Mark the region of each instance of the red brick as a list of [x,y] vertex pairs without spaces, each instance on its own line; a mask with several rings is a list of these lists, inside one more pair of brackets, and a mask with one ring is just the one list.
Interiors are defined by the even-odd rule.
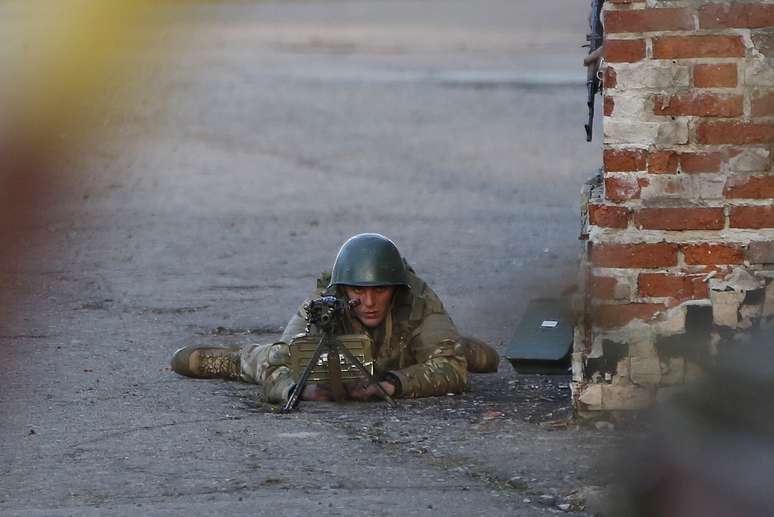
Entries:
[[660,9],[650,9],[609,11],[605,13],[605,30],[607,34],[626,32],[640,32],[682,30],[690,30],[694,28],[693,20],[690,11],[684,8],[664,8]]
[[589,284],[589,288],[592,297],[602,299],[615,299],[615,289],[618,281],[612,277],[591,276]]
[[628,224],[629,209],[625,207],[607,205],[589,204],[589,222],[593,225],[611,228],[626,228]]
[[595,308],[592,317],[596,325],[605,328],[613,328],[623,326],[636,319],[643,320],[650,320],[659,312],[665,309],[664,304],[636,303],[611,305],[611,304],[601,305]]
[[639,149],[605,149],[603,153],[603,158],[604,170],[607,172],[624,172],[641,171],[646,169],[646,152]]
[[742,264],[744,259],[743,251],[740,246],[732,244],[722,244],[702,243],[700,244],[687,244],[681,246],[686,264],[694,265]]
[[730,226],[733,228],[751,228],[755,229],[766,228],[774,228],[774,207],[768,206],[738,206],[730,208]]
[[696,132],[698,143],[703,144],[751,144],[770,143],[774,142],[774,124],[764,124],[745,122],[718,121],[716,122],[705,122],[698,124]]
[[607,39],[604,45],[604,49],[605,59],[609,62],[613,63],[622,62],[634,62],[639,61],[645,57],[645,41],[641,39],[633,40],[611,40]]
[[737,66],[734,62],[724,64],[696,64],[693,69],[694,79],[694,86],[698,88],[723,87],[736,87],[738,79],[737,74]]
[[741,116],[743,111],[743,96],[737,95],[706,93],[697,93],[691,92],[670,96],[655,96],[654,101],[654,114],[661,115],[681,116],[679,115],[711,117],[734,117]]
[[703,281],[703,276],[697,276],[675,275],[660,273],[641,273],[638,277],[639,294],[643,297],[667,297],[684,300],[691,299],[704,299],[709,297],[708,283]]
[[676,266],[678,245],[670,243],[642,243],[638,244],[596,244],[591,247],[591,257],[592,265],[596,267],[635,268],[652,268]]
[[614,98],[609,96],[605,96],[604,99],[604,115],[607,116],[612,116],[612,115],[614,111],[615,102]]
[[774,92],[769,92],[765,93],[759,93],[753,96],[752,101],[752,116],[757,117],[774,116]]
[[682,172],[689,173],[719,172],[724,158],[723,152],[709,152],[707,153],[681,153],[679,159]]
[[614,68],[608,65],[604,73],[603,79],[604,89],[612,89],[616,87],[617,83],[617,74]]
[[717,4],[713,4],[702,6],[699,12],[700,28],[761,28],[774,26],[774,5],[768,4],[764,5],[760,4],[750,3],[747,4],[740,3],[731,5]]
[[760,199],[774,198],[774,176],[744,176],[740,177],[731,177],[727,182],[724,189],[724,193],[725,197],[730,198]]
[[677,172],[678,162],[678,154],[673,151],[658,151],[650,154],[648,165],[649,172],[654,173],[666,173],[668,174]]
[[605,198],[612,201],[623,201],[633,199],[639,199],[642,187],[647,186],[648,181],[642,178],[621,176],[609,176],[605,178]]
[[634,213],[634,223],[637,228],[646,229],[673,230],[718,230],[724,228],[724,216],[722,208],[644,208]]
[[745,49],[741,36],[674,36],[670,37],[653,38],[653,59],[672,59],[714,57],[744,57]]

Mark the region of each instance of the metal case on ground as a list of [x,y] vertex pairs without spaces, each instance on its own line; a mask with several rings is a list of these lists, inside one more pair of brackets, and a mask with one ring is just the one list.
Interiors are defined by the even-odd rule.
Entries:
[[513,337],[506,350],[506,356],[518,373],[526,374],[565,374],[569,368],[573,337],[574,319],[568,301],[556,299],[537,299],[530,301]]

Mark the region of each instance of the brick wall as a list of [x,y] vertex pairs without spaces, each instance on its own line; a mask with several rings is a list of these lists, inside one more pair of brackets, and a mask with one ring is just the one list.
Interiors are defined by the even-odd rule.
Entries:
[[608,0],[605,4],[604,134],[602,175],[584,189],[583,317],[576,329],[573,360],[575,406],[582,410],[639,408],[669,395],[698,375],[723,347],[742,342],[774,313],[774,207],[774,175],[771,156],[774,145],[774,1],[725,2]]

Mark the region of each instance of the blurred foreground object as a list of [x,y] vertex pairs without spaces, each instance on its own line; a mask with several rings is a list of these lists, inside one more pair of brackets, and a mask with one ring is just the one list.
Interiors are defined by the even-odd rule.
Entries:
[[[161,11],[155,3],[147,0],[78,0],[0,2],[0,30],[4,43],[0,51],[0,218],[0,335],[15,336],[10,329],[23,320],[24,297],[34,292],[35,276],[22,275],[33,259],[41,261],[50,251],[50,228],[66,226],[70,211],[60,210],[64,201],[71,203],[66,193],[79,184],[77,161],[87,146],[93,146],[102,126],[104,107],[116,108],[127,102],[126,78],[132,74],[130,54],[141,51],[156,58],[151,47],[157,38]],[[7,371],[13,370],[15,344],[6,348],[4,357]]]
[[625,477],[624,500],[619,502],[615,515],[626,516],[683,517],[696,516],[711,517],[771,515],[774,504],[774,407],[771,396],[774,391],[774,349],[771,342],[771,329],[761,329],[752,343],[741,343],[720,353],[714,365],[707,367],[708,374],[703,380],[666,404],[656,409],[653,415],[654,429],[645,443],[640,443],[633,455],[622,459],[620,474]]
[[16,247],[8,244],[8,239],[18,238],[18,232],[35,225],[34,221],[45,215],[48,204],[47,197],[55,192],[65,173],[57,165],[63,157],[75,154],[91,135],[89,128],[95,117],[99,100],[112,90],[126,70],[126,53],[150,40],[138,36],[136,29],[147,26],[156,10],[152,2],[144,0],[103,1],[99,0],[71,0],[67,1],[32,1],[6,4],[1,7],[14,22],[7,27],[5,55],[0,63],[0,109],[3,115],[0,125],[0,197],[0,233],[5,243],[2,254],[5,259],[17,252]]

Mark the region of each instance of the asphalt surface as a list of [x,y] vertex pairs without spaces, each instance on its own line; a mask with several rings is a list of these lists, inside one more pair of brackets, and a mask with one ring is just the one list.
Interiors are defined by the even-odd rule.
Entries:
[[[26,228],[21,262],[3,272],[2,379],[0,383],[0,512],[4,515],[176,515],[248,514],[397,515],[543,515],[566,510],[575,489],[607,483],[611,474],[598,461],[609,456],[617,433],[578,425],[570,419],[568,377],[521,377],[503,360],[498,374],[475,376],[470,394],[403,402],[394,410],[379,404],[306,404],[294,415],[279,415],[247,384],[183,379],[167,369],[175,348],[196,343],[240,344],[276,340],[287,320],[348,236],[365,231],[387,234],[441,297],[459,328],[504,349],[529,298],[564,295],[577,275],[579,189],[600,162],[599,145],[584,142],[585,74],[580,64],[587,6],[570,0],[538,3],[430,1],[237,2],[168,6],[171,18],[163,27],[146,29],[161,46],[141,47],[125,63],[130,72],[96,110],[100,124],[90,145],[56,163],[69,177],[45,211],[46,222]],[[13,57],[24,36],[3,45],[3,60]]]

